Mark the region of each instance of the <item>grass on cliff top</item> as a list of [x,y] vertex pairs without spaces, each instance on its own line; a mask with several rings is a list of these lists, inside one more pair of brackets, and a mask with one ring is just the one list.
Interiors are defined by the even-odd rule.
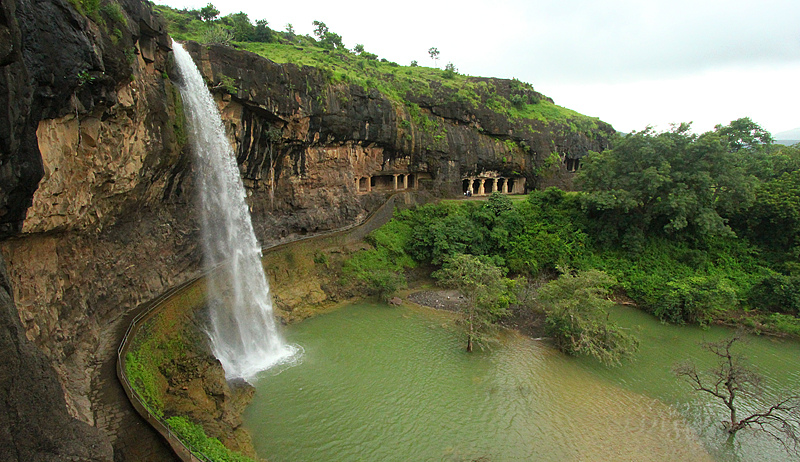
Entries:
[[554,104],[535,91],[531,85],[517,80],[481,79],[460,74],[456,71],[419,66],[403,66],[366,52],[358,54],[344,48],[326,47],[314,37],[295,35],[269,30],[268,40],[235,41],[241,35],[231,16],[202,22],[191,11],[179,10],[158,4],[154,8],[165,18],[169,32],[175,40],[191,40],[203,43],[219,40],[219,30],[227,30],[229,44],[237,48],[250,51],[277,63],[288,63],[319,68],[327,75],[330,84],[355,84],[367,90],[376,90],[400,105],[413,105],[410,101],[423,97],[429,98],[437,104],[460,103],[475,108],[485,108],[502,115],[511,121],[532,120],[565,124],[573,131],[597,128],[597,119]]
[[[512,120],[529,119],[566,124],[575,130],[597,128],[597,118],[588,117],[573,110],[559,106],[545,99],[512,102],[509,98],[498,92],[492,80],[478,79],[455,72],[422,66],[402,66],[392,62],[366,58],[346,51],[330,50],[308,44],[303,46],[292,44],[245,42],[234,42],[237,47],[257,54],[277,63],[288,63],[319,68],[326,72],[331,84],[356,84],[367,90],[375,89],[397,103],[406,104],[414,97],[431,97],[438,103],[456,102],[468,105],[474,109],[483,106]],[[514,80],[511,84],[519,90],[519,96],[534,93],[530,85]],[[444,89],[439,92],[434,89],[440,86]]]

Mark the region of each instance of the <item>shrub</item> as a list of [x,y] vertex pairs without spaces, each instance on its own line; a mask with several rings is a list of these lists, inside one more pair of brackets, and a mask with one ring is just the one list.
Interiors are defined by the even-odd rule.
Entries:
[[518,109],[524,109],[528,102],[528,98],[524,95],[520,94],[512,94],[509,99],[512,105]]
[[201,35],[201,41],[205,44],[210,44],[229,45],[233,39],[233,35],[231,31],[219,24],[215,24],[214,26],[205,30]]
[[128,25],[127,19],[124,14],[119,4],[115,3],[109,3],[101,8],[102,13],[103,13],[110,19],[115,22],[124,26]]
[[161,394],[158,390],[158,381],[154,370],[157,366],[151,361],[140,357],[141,353],[138,351],[134,353],[127,353],[125,363],[126,375],[131,384],[134,389],[143,400],[145,405],[151,413],[159,417],[163,416],[163,402]]
[[764,324],[768,327],[777,331],[787,333],[796,337],[800,337],[800,319],[794,316],[781,314],[777,313],[773,313],[764,320]]
[[443,73],[443,77],[447,79],[452,79],[458,74],[458,70],[457,69],[453,63],[448,63],[445,67],[445,69]]
[[735,307],[738,303],[735,291],[730,281],[715,275],[710,276],[693,276],[668,282],[666,293],[661,301],[654,306],[654,314],[663,320],[674,323],[698,323],[704,326],[714,319],[714,314]]
[[356,279],[363,287],[366,293],[377,296],[383,300],[387,300],[398,290],[406,286],[406,281],[402,272],[407,268],[415,267],[415,262],[406,252],[406,246],[411,234],[411,229],[408,223],[394,218],[387,224],[368,235],[366,239],[374,248],[358,251],[345,262],[343,270],[345,275]]
[[789,313],[795,315],[800,314],[800,276],[794,275],[786,275],[768,270],[764,270],[759,281],[752,287],[748,299],[751,306],[768,311],[784,313]]
[[219,462],[254,462],[253,459],[236,452],[232,451],[226,447],[216,438],[209,438],[202,427],[190,421],[186,418],[182,416],[173,416],[166,420],[168,424],[179,437],[179,439],[197,452],[206,456],[212,461]]

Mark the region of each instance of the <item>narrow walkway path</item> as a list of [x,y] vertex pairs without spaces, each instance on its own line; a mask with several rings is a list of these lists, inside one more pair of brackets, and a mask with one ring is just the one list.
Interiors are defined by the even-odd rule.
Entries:
[[[102,330],[96,356],[98,363],[93,375],[90,399],[97,427],[107,434],[115,451],[115,462],[131,461],[144,462],[181,461],[157,431],[139,415],[130,402],[116,374],[117,351],[128,328],[138,314],[150,308],[150,304],[144,303],[122,316],[111,322]],[[388,222],[394,213],[394,208],[399,199],[404,197],[404,192],[393,195],[360,224],[333,231],[300,238],[267,247],[276,247],[289,244],[301,240],[325,238],[332,235],[347,233],[348,240],[361,240],[370,232]]]
[[138,414],[129,401],[116,375],[117,348],[127,329],[135,316],[146,308],[145,303],[110,323],[102,330],[96,356],[98,363],[93,375],[90,399],[94,413],[97,427],[107,435],[114,449],[114,462],[163,462],[180,461],[158,432],[153,428]]

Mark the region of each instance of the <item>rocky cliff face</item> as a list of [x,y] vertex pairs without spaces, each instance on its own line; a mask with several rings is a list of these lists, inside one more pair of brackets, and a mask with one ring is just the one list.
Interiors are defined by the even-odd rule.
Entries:
[[[462,180],[469,177],[523,177],[530,188],[562,182],[565,170],[561,162],[567,157],[580,158],[591,150],[599,151],[607,148],[613,128],[599,120],[593,126],[577,127],[569,123],[531,119],[513,119],[481,105],[465,101],[450,88],[433,81],[429,95],[408,94],[402,103],[375,91],[356,85],[332,81],[327,70],[291,64],[277,64],[254,54],[221,46],[203,46],[190,42],[187,47],[217,97],[235,146],[244,177],[256,197],[253,201],[256,213],[263,212],[258,205],[268,203],[278,210],[289,210],[296,214],[310,207],[336,206],[349,212],[365,188],[358,183],[359,178],[371,178],[379,190],[381,180],[396,175],[414,175],[427,189],[450,195],[462,193]],[[511,80],[473,78],[483,89],[479,96],[485,104],[497,93],[509,98],[515,92],[523,91],[538,99],[548,99],[530,89],[515,88]],[[274,184],[277,197],[267,201],[265,191]],[[546,165],[553,155],[559,160],[554,165]],[[310,197],[317,198],[313,204],[303,203]],[[342,221],[351,220],[346,212]]]
[[[169,39],[147,6],[137,1],[121,2],[119,10],[99,10],[83,15],[65,0],[3,1],[0,32],[2,96],[7,117],[0,118],[0,230],[0,250],[8,263],[6,288],[11,297],[3,300],[3,350],[9,353],[2,383],[4,422],[0,443],[5,460],[169,460],[171,452],[140,422],[121,398],[98,387],[114,387],[114,352],[129,309],[173,284],[181,266],[189,272],[198,266],[199,256],[185,238],[193,232],[187,200],[182,192],[186,162],[175,115],[176,92],[169,78]],[[145,260],[154,264],[137,270]],[[136,448],[136,438],[148,449]]]
[[[0,346],[9,367],[0,372],[0,448],[15,448],[5,460],[111,460],[147,460],[168,460],[172,454],[134,413],[113,377],[116,348],[137,305],[198,274],[201,267],[190,155],[168,37],[149,5],[139,0],[122,0],[93,11],[78,11],[85,2],[61,0],[3,0],[0,9],[0,139],[0,250],[8,268],[0,267]],[[534,121],[514,122],[460,103],[444,88],[435,88],[431,96],[408,98],[423,112],[417,115],[374,90],[331,81],[322,69],[275,63],[246,52],[189,43],[187,47],[214,90],[241,168],[259,239],[266,244],[293,235],[333,229],[359,222],[395,189],[425,188],[439,194],[459,194],[463,178],[483,172],[524,177],[535,186],[543,161],[551,154],[604,148],[606,125],[579,132]],[[507,81],[491,81],[495,91],[503,91]],[[431,122],[421,127],[420,116]]]

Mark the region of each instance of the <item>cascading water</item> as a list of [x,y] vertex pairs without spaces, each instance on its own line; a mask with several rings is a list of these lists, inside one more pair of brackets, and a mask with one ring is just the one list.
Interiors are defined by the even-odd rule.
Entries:
[[200,193],[202,228],[206,266],[213,269],[208,278],[208,296],[210,308],[209,335],[213,352],[223,366],[228,379],[240,378],[251,379],[258,373],[278,364],[284,363],[295,355],[297,348],[285,343],[274,322],[269,286],[261,262],[261,251],[253,230],[250,214],[245,199],[245,192],[233,151],[225,133],[219,111],[200,73],[191,57],[179,43],[174,43],[174,55],[182,81],[179,86],[190,131],[190,137],[197,162],[197,185]]

